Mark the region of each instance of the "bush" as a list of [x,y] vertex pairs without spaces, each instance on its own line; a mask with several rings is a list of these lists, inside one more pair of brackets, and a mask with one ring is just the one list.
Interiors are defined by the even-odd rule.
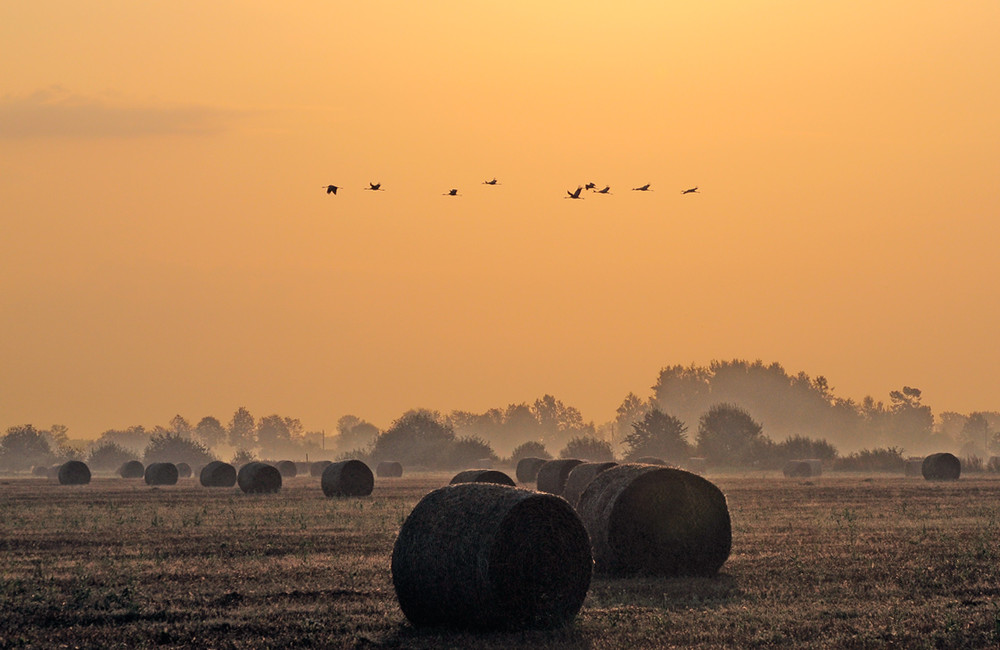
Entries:
[[566,446],[560,453],[559,456],[564,459],[573,458],[592,461],[614,461],[614,455],[610,443],[590,436],[579,436],[571,439]]
[[870,450],[866,449],[852,453],[847,456],[836,459],[834,463],[834,468],[839,471],[875,471],[902,472],[906,463],[902,455],[903,449],[895,446],[886,448],[877,448]]
[[467,436],[455,440],[450,446],[445,460],[453,468],[471,467],[478,461],[488,458],[496,461],[497,456],[488,442],[477,436]]
[[448,453],[455,440],[454,430],[442,421],[435,413],[424,410],[415,410],[406,413],[375,439],[371,456],[379,460],[385,459],[402,462],[404,466],[438,467],[448,463]]
[[655,408],[646,413],[642,419],[631,424],[632,431],[625,436],[624,443],[628,450],[625,458],[632,460],[644,457],[654,457],[666,459],[676,463],[684,462],[691,454],[691,449],[686,437],[687,427],[677,418]]
[[735,405],[727,404],[716,404],[700,418],[697,439],[699,454],[715,464],[732,465],[749,465],[761,459],[766,453],[767,441],[762,432],[762,426],[753,419],[747,411]]
[[552,459],[552,455],[547,452],[543,443],[539,441],[527,441],[517,446],[513,451],[510,460],[510,464],[516,466],[519,461],[524,458],[531,457],[542,458],[547,460]]
[[113,471],[118,469],[126,462],[130,460],[134,457],[134,452],[115,442],[107,441],[92,448],[87,458],[87,465],[96,471]]
[[185,462],[192,466],[201,466],[215,460],[209,449],[202,444],[175,433],[165,433],[158,435],[154,435],[144,453],[144,462],[147,466],[155,462],[168,462],[172,463]]

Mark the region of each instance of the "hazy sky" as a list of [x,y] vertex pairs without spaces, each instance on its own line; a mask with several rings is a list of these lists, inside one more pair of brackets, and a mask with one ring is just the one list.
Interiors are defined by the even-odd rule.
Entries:
[[[65,423],[74,437],[93,437],[108,428],[166,423],[173,415],[230,417],[237,407],[301,418],[307,429],[330,429],[347,412],[384,426],[408,408],[483,410],[551,393],[598,422],[607,421],[628,391],[647,396],[661,366],[737,358],[781,362],[788,371],[826,375],[838,396],[881,398],[904,384],[921,388],[935,411],[1000,409],[1000,287],[997,258],[1000,208],[1000,2],[984,1],[469,2],[37,1],[0,3],[0,425]],[[611,185],[613,194],[566,201],[565,193],[588,181]],[[362,191],[369,181],[383,183],[384,192]],[[330,182],[343,187],[335,197],[321,189]],[[629,191],[649,182],[653,193]]]

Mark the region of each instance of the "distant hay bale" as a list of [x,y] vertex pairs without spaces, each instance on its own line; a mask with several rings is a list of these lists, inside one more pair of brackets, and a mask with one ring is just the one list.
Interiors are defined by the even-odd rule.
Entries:
[[327,497],[340,496],[348,497],[355,496],[367,496],[372,493],[374,485],[374,477],[371,470],[364,462],[357,460],[347,460],[330,464],[323,472],[321,479],[321,486],[324,493]]
[[574,466],[569,473],[563,490],[562,495],[572,506],[576,507],[580,497],[590,483],[598,474],[617,465],[617,462],[587,462]]
[[641,464],[626,464],[611,468],[597,475],[580,497],[577,508],[590,536],[594,551],[595,570],[607,575],[713,576],[729,557],[732,541],[731,522],[725,496],[715,485],[700,476],[680,469]]
[[176,467],[178,474],[178,478],[190,478],[192,475],[192,469],[189,464],[182,462],[176,463]]
[[926,457],[922,464],[922,474],[925,479],[930,480],[956,480],[960,477],[961,471],[961,463],[959,459],[952,454],[944,452],[932,454]]
[[634,463],[667,466],[668,464],[665,460],[657,457],[642,457],[631,461]]
[[89,483],[91,479],[91,473],[88,466],[84,462],[76,460],[70,460],[58,467],[57,479],[61,485],[84,485]]
[[381,461],[376,466],[376,475],[379,477],[401,477],[403,474],[403,467],[401,463],[394,461]]
[[454,476],[450,482],[451,485],[462,483],[489,483],[514,487],[517,484],[508,475],[500,471],[488,469],[471,469],[460,472]]
[[515,474],[518,482],[523,483],[535,482],[539,470],[546,461],[546,459],[534,457],[525,457],[518,462],[515,470]]
[[49,467],[43,466],[36,466],[32,468],[32,475],[38,477],[48,477]]
[[293,478],[297,476],[298,470],[296,463],[289,460],[283,460],[276,463],[275,467],[279,472],[282,478]]
[[124,462],[119,469],[119,475],[123,478],[131,479],[132,478],[143,478],[145,474],[145,467],[141,461],[134,460]]
[[328,466],[332,464],[331,461],[325,460],[314,462],[310,465],[309,473],[313,477],[321,477],[324,471]]
[[403,523],[393,549],[391,565],[393,583],[400,607],[407,618],[415,627],[440,626],[478,630],[499,629],[556,628],[570,624],[582,606],[589,587],[593,566],[589,541],[580,519],[566,501],[553,495],[485,483],[465,483],[439,488],[424,496]]
[[699,474],[703,474],[707,472],[708,466],[707,458],[701,457],[690,457],[685,465],[685,469],[691,472]]
[[922,476],[922,470],[924,459],[924,457],[909,457],[904,463],[904,475],[908,477],[918,477]]
[[821,461],[813,459],[795,459],[787,462],[783,468],[784,477],[795,478],[807,478],[820,476],[822,473],[822,468]]
[[165,462],[150,463],[145,469],[144,476],[145,483],[150,486],[169,485],[174,485],[178,482],[179,473],[176,466],[173,463]]
[[237,481],[237,471],[233,465],[220,461],[212,461],[205,466],[200,472],[199,477],[201,485],[205,487],[233,487]]
[[543,464],[538,471],[536,480],[537,490],[541,492],[546,492],[558,495],[562,495],[569,473],[577,466],[584,462],[579,459],[559,459],[548,461]]
[[281,490],[282,482],[282,475],[276,467],[262,462],[251,462],[241,468],[237,476],[237,482],[241,490],[247,494],[258,494],[275,493]]

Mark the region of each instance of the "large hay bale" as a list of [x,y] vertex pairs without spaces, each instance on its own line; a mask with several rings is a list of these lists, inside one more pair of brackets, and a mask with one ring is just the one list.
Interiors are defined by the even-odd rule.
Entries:
[[725,496],[714,484],[695,474],[674,468],[640,464],[626,464],[608,469],[596,476],[581,496],[577,508],[589,534],[594,549],[595,567],[598,572],[611,575],[710,576],[715,574],[728,558],[732,541],[731,522]]
[[575,467],[583,463],[581,459],[559,459],[548,461],[543,464],[538,471],[536,482],[537,490],[541,492],[546,492],[558,495],[562,494],[569,474]]
[[253,494],[275,493],[281,490],[282,482],[282,475],[276,467],[262,462],[252,462],[243,466],[239,471],[237,477],[237,482],[240,488],[244,493]]
[[630,462],[641,464],[647,464],[663,466],[667,466],[668,464],[666,460],[656,457],[641,457]]
[[135,460],[130,460],[122,464],[119,469],[119,475],[123,478],[129,479],[134,478],[143,478],[145,473],[145,468],[142,462]]
[[403,474],[403,467],[401,463],[394,461],[381,461],[376,466],[376,475],[379,477],[401,477]]
[[488,469],[471,469],[460,472],[454,476],[450,482],[451,485],[462,483],[489,483],[514,487],[517,484],[508,475],[500,471]]
[[179,474],[175,464],[167,462],[157,462],[149,464],[145,469],[144,476],[145,483],[150,486],[169,485],[174,485],[177,483]]
[[346,460],[329,465],[323,472],[321,479],[321,486],[324,493],[327,497],[340,496],[368,496],[373,492],[374,478],[370,468],[363,462],[358,460]]
[[956,480],[960,477],[961,471],[961,463],[959,459],[952,454],[944,452],[932,454],[926,457],[922,464],[922,474],[925,479],[930,480]]
[[296,463],[289,460],[283,460],[276,463],[275,466],[282,478],[293,478],[297,476],[298,470]]
[[535,481],[539,470],[547,461],[546,459],[534,457],[525,457],[518,462],[515,471],[515,475],[519,483],[529,483]]
[[178,478],[190,478],[193,473],[191,466],[189,464],[182,462],[175,464],[178,474]]
[[904,476],[911,477],[918,477],[922,476],[922,469],[924,457],[909,457],[904,462]]
[[91,473],[88,466],[84,462],[76,460],[71,460],[59,466],[57,477],[60,485],[82,485],[89,484],[91,477]]
[[45,466],[36,466],[32,468],[32,476],[39,477],[48,477],[49,467]]
[[572,622],[587,595],[593,566],[588,536],[578,516],[562,498],[527,490],[483,483],[465,483],[440,488],[425,495],[405,520],[394,545],[391,565],[394,588],[402,611],[414,626],[446,626],[476,629],[560,628]]
[[201,485],[205,487],[233,487],[237,481],[237,471],[233,465],[220,461],[212,461],[205,466],[201,471],[199,475]]
[[814,466],[807,460],[796,459],[787,461],[783,468],[783,473],[785,477],[792,478],[808,478],[814,476]]
[[309,471],[310,475],[314,477],[321,477],[325,469],[333,463],[327,460],[323,460],[311,463]]
[[574,466],[569,473],[564,487],[562,495],[572,506],[576,507],[580,497],[592,480],[600,473],[617,465],[617,462],[587,462]]

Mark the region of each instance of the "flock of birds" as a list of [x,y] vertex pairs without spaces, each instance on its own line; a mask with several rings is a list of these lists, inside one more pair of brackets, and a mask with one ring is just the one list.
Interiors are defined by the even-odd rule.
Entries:
[[[568,196],[563,198],[578,199],[582,199],[581,193],[585,190],[589,190],[594,193],[606,195],[611,194],[611,190],[610,186],[606,186],[601,189],[596,189],[597,185],[591,182],[579,187],[574,191],[567,190]],[[380,183],[375,183],[369,182],[369,187],[364,188],[364,190],[371,191],[384,191]],[[327,194],[332,194],[336,195],[341,186],[331,185],[324,186]],[[643,192],[652,191],[651,184],[648,183],[639,187],[632,188],[632,191],[638,191]],[[700,193],[697,186],[682,190],[680,194]],[[500,184],[495,177],[490,180],[483,181],[483,185],[488,185],[495,186]],[[458,189],[454,188],[442,194],[446,196],[459,196]]]

